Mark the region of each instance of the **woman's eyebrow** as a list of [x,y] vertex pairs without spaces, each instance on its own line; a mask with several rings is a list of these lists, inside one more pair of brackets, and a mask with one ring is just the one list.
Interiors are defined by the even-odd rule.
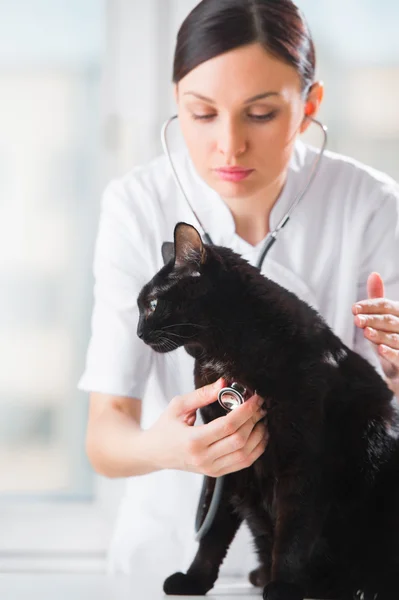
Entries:
[[[270,92],[261,93],[254,96],[244,101],[244,104],[248,104],[253,102],[259,100],[266,98],[270,96],[280,96],[279,92],[274,91],[270,91]],[[202,100],[211,104],[215,104],[217,103],[213,100],[196,92],[189,91],[182,94],[185,95],[192,95],[196,97],[201,100]]]

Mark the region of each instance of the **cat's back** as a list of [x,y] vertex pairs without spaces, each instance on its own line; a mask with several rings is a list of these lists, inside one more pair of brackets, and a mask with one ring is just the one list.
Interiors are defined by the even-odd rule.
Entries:
[[[388,420],[396,414],[392,409],[394,397],[386,382],[372,365],[361,355],[342,344],[342,348],[335,355],[337,361],[331,360],[331,366],[335,374],[329,395],[328,400],[332,410],[336,407],[337,411],[341,410],[349,414],[353,413],[355,418],[362,419],[374,418],[380,416]],[[324,357],[325,362],[329,361],[328,352]]]
[[373,483],[377,474],[399,449],[399,408],[392,392],[379,374],[365,358],[345,346],[345,355],[336,369],[336,374],[325,401],[324,428],[324,457],[326,470],[333,486],[334,477],[339,485],[345,484],[356,495]]

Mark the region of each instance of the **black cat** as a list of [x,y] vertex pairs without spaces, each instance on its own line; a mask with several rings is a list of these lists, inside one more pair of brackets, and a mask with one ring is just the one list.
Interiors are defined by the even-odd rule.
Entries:
[[[270,600],[301,600],[305,597],[345,600],[362,595],[366,599],[393,600],[399,597],[399,419],[395,398],[386,383],[368,362],[341,342],[318,313],[294,294],[265,277],[245,260],[228,248],[203,244],[196,228],[184,223],[177,223],[171,248],[163,247],[165,265],[141,290],[138,300],[140,312],[138,335],[157,352],[165,352],[182,345],[195,359],[195,386],[200,387],[223,376],[228,381],[238,381],[267,399],[269,440],[265,452],[250,467],[225,476],[221,507],[210,530],[201,541],[197,554],[186,575],[178,572],[164,582],[166,594],[205,594],[214,586],[222,562],[240,524],[245,520],[252,532],[260,568],[251,576],[254,583],[264,583],[263,598]],[[200,410],[204,423],[226,414],[216,402]],[[216,479],[209,478],[210,487]]]

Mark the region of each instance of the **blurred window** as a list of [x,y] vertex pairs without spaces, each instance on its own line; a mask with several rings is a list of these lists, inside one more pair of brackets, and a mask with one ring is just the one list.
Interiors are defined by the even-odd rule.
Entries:
[[8,495],[83,499],[91,496],[93,484],[92,471],[84,453],[84,438],[87,408],[86,396],[75,389],[86,349],[91,303],[91,253],[99,206],[98,172],[100,119],[99,98],[105,38],[105,0],[3,0],[0,4],[0,237],[1,241],[0,264],[0,493],[2,498]]
[[350,156],[385,172],[399,181],[399,121],[398,116],[399,94],[399,3],[394,0],[384,0],[380,3],[373,0],[318,0],[297,0],[297,5],[303,10],[314,38],[316,47],[318,76],[325,82],[325,96],[319,115],[329,128],[329,148]]

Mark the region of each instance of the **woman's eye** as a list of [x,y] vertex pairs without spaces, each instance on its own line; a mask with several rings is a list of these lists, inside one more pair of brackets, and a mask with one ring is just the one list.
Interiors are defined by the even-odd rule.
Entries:
[[273,111],[266,114],[250,114],[249,117],[257,121],[269,121],[273,119],[276,115],[277,114],[276,111]]
[[[255,121],[262,121],[260,122],[270,121],[277,115],[277,111],[271,111],[271,112],[264,114],[248,114],[249,118]],[[192,118],[195,120],[209,120],[215,117],[217,115],[213,114],[206,114],[200,115],[196,114],[192,114]]]
[[214,117],[216,115],[211,114],[199,115],[193,114],[192,116],[194,120],[208,120]]

